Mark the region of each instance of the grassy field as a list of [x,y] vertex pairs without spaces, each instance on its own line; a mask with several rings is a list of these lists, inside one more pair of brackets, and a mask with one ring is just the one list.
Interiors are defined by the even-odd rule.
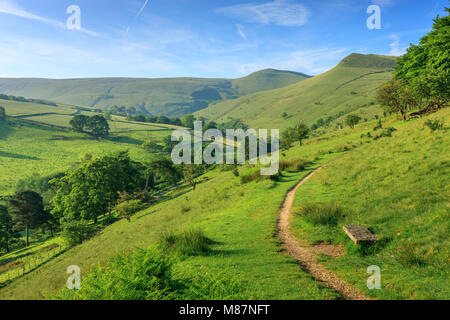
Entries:
[[[321,75],[278,89],[256,93],[236,99],[226,101],[211,105],[206,109],[199,111],[196,115],[220,122],[225,122],[231,118],[240,119],[252,128],[271,128],[282,129],[294,125],[301,120],[310,125],[314,123],[320,118],[325,120],[329,117],[335,119],[332,123],[333,129],[337,123],[345,124],[344,115],[352,112],[358,114],[364,119],[373,120],[375,115],[382,116],[384,111],[374,102],[374,90],[390,79],[392,75],[392,69],[395,64],[395,58],[389,57],[369,55],[365,56],[354,54],[345,59],[335,68]],[[283,112],[287,113],[287,118],[282,117]]]
[[18,119],[10,118],[6,122],[2,122],[0,129],[0,194],[11,193],[17,181],[37,172],[40,176],[46,176],[73,168],[79,164],[80,158],[86,154],[90,154],[95,157],[122,150],[129,150],[131,156],[138,160],[150,160],[153,156],[145,151],[140,146],[147,140],[158,142],[163,138],[171,134],[172,129],[155,126],[142,126],[134,124],[119,123],[118,127],[113,127],[113,132],[108,139],[96,140],[87,135],[72,132],[68,130],[64,131],[44,125]]
[[[200,275],[229,279],[242,284],[241,297],[261,299],[338,299],[338,295],[315,280],[301,269],[298,264],[281,250],[276,234],[278,212],[285,195],[299,180],[316,167],[326,165],[325,169],[298,190],[295,206],[295,213],[307,202],[337,203],[344,216],[334,225],[313,225],[303,217],[295,215],[293,219],[293,232],[300,240],[314,244],[323,242],[345,247],[346,254],[338,258],[321,255],[317,259],[368,296],[391,299],[444,298],[448,296],[448,186],[442,177],[448,176],[448,127],[433,134],[423,127],[425,119],[401,122],[392,117],[382,121],[385,128],[392,126],[397,129],[392,136],[374,140],[361,135],[371,132],[372,136],[381,133],[372,131],[377,121],[362,123],[354,129],[346,128],[307,141],[303,147],[296,147],[281,153],[281,160],[304,159],[314,161],[312,165],[299,172],[284,172],[280,181],[265,179],[242,184],[241,177],[256,170],[247,166],[239,168],[240,177],[218,168],[206,174],[203,181],[195,191],[185,186],[170,193],[149,208],[140,212],[129,222],[122,220],[107,227],[92,239],[65,252],[52,255],[48,251],[57,244],[62,244],[59,237],[35,243],[31,248],[12,253],[1,258],[1,262],[18,263],[6,271],[14,273],[24,262],[44,259],[44,263],[0,289],[0,299],[39,299],[51,297],[62,289],[67,278],[66,269],[69,265],[79,265],[84,275],[93,265],[106,263],[111,256],[138,247],[146,248],[158,244],[161,234],[167,231],[202,229],[213,242],[212,250],[203,254],[177,261],[174,268],[177,277],[194,279]],[[130,139],[127,143],[108,140],[94,141],[73,133],[64,133],[68,138],[51,139],[62,134],[58,130],[17,120],[9,120],[9,125],[2,127],[0,143],[5,143],[1,149],[10,148],[12,141],[24,141],[24,146],[15,146],[15,155],[3,156],[7,162],[1,172],[7,171],[12,186],[14,177],[31,172],[37,167],[48,174],[51,158],[45,158],[40,167],[36,158],[63,153],[51,170],[63,170],[76,165],[77,157],[89,151],[96,155],[113,152],[127,146],[132,157],[139,160],[149,156],[142,150],[133,146],[134,139],[139,140],[142,132],[136,131],[123,132],[123,139]],[[343,224],[361,224],[371,228],[381,240],[379,246],[369,250],[353,246],[346,238],[341,229]],[[382,290],[368,290],[365,285],[367,278],[366,267],[373,264],[380,265],[382,272]],[[429,117],[448,121],[448,110],[444,110]],[[0,271],[0,281],[8,274]],[[47,152],[38,153],[43,144]]]
[[264,70],[239,79],[209,79],[191,78],[145,79],[121,78],[53,80],[45,79],[0,79],[0,93],[29,97],[40,98],[59,102],[105,109],[106,107],[115,105],[128,107],[133,106],[141,112],[146,111],[157,115],[180,116],[205,108],[211,102],[240,96],[259,91],[277,88],[303,80],[308,77],[304,74],[286,71],[270,70]]
[[5,109],[7,114],[11,116],[27,116],[36,114],[55,113],[70,115],[75,113],[78,111],[75,107],[64,105],[58,105],[57,107],[51,106],[35,103],[28,103],[14,101],[4,100],[0,99],[0,106],[3,106]]
[[[15,298],[24,299],[48,297],[63,287],[66,277],[65,270],[69,264],[78,264],[86,273],[92,264],[103,263],[113,254],[136,247],[147,247],[157,244],[161,233],[167,230],[182,230],[190,228],[202,228],[215,243],[211,253],[187,259],[176,264],[176,270],[181,275],[193,277],[200,274],[232,278],[242,282],[247,291],[243,293],[245,297],[267,299],[333,299],[338,298],[337,294],[324,287],[302,271],[294,260],[281,252],[276,235],[276,225],[279,208],[287,191],[312,169],[342,154],[343,145],[353,146],[359,139],[358,130],[343,130],[310,142],[301,148],[294,148],[282,155],[282,159],[294,159],[301,158],[315,160],[315,164],[301,172],[286,173],[280,182],[265,180],[242,185],[240,177],[235,177],[231,171],[222,172],[219,168],[207,174],[207,180],[199,185],[195,192],[188,188],[183,188],[171,193],[158,204],[143,211],[133,218],[131,223],[120,221],[108,227],[93,239],[54,258],[36,270],[20,278],[0,291],[0,298]],[[255,169],[245,167],[240,169],[241,176]],[[365,129],[369,124],[360,125],[360,130]],[[49,245],[43,242],[38,247],[45,247]],[[363,273],[360,280],[365,281],[366,277]]]
[[[368,266],[375,265],[381,267],[382,289],[368,291],[368,295],[384,299],[447,299],[449,295],[449,248],[450,244],[448,236],[450,228],[448,195],[449,157],[450,144],[448,132],[449,110],[444,110],[429,117],[447,122],[444,130],[431,133],[424,125],[425,119],[413,121],[407,125],[401,122],[395,122],[390,125],[398,129],[391,138],[383,138],[375,142],[364,138],[359,148],[340,157],[331,163],[303,186],[296,196],[293,223],[293,230],[296,236],[312,244],[325,243],[345,246],[346,254],[338,259],[322,256],[321,260],[329,269],[334,270],[343,278],[354,284],[361,290],[365,290],[365,285],[357,275],[364,273]],[[311,221],[307,214],[302,214],[302,207],[310,204],[337,204],[343,215],[336,224],[318,224]],[[343,235],[342,225],[363,225],[373,231],[380,240],[376,248],[368,249],[355,245]]]

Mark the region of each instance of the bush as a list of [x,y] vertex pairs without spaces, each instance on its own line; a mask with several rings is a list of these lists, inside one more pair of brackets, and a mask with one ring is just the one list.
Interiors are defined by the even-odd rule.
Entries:
[[432,132],[443,129],[444,123],[443,121],[437,120],[427,120],[424,125],[424,126],[429,128],[431,132]]
[[243,174],[240,175],[241,179],[241,184],[245,184],[249,183],[253,181],[258,181],[262,179],[262,177],[259,170],[254,172],[253,173]]
[[338,221],[343,218],[342,209],[336,204],[325,204],[311,203],[307,203],[301,207],[297,214],[302,216],[307,221],[315,225],[337,225]]
[[111,259],[105,267],[92,268],[90,272],[83,279],[80,290],[74,290],[70,291],[66,289],[58,296],[59,299],[74,300],[164,300],[177,299],[182,284],[172,279],[172,262],[162,254],[154,250],[137,249],[129,255],[123,254]]
[[227,299],[236,300],[244,300],[249,298],[242,295],[243,286],[240,282],[230,278],[228,274],[211,275],[207,273],[192,275],[187,275],[183,278],[177,277],[173,272],[174,259],[155,249],[136,249],[128,255],[123,254],[111,259],[104,268],[100,267],[94,268],[82,279],[81,288],[77,290],[64,289],[54,298],[61,300],[223,300]]
[[183,256],[193,256],[207,252],[212,241],[204,235],[202,230],[198,230],[189,229],[191,230],[186,230],[180,233],[176,233],[172,231],[169,231],[162,234],[159,241],[159,248],[164,252],[174,252],[179,254]]
[[66,241],[69,246],[73,246],[81,243],[85,240],[90,238],[95,232],[95,227],[91,225],[85,220],[75,221],[68,222],[62,225],[62,238]]
[[392,133],[396,131],[396,129],[392,127],[391,127],[384,129],[382,133],[381,132],[381,137],[392,137]]
[[128,222],[131,222],[131,217],[136,213],[141,210],[144,206],[141,200],[130,200],[121,203],[116,206],[115,211],[118,213],[119,217],[128,220]]
[[311,164],[312,163],[308,161],[303,159],[292,159],[290,160],[284,160],[280,161],[280,169],[281,171],[285,171],[296,172],[304,170],[307,166]]

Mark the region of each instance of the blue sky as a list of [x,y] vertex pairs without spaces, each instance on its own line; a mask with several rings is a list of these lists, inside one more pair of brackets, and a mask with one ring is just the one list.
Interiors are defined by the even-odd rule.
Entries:
[[[0,0],[0,77],[36,77],[59,78],[102,77],[205,77],[236,78],[264,68],[272,68],[297,71],[315,75],[330,69],[346,56],[352,52],[392,55],[401,55],[410,43],[415,43],[432,28],[432,20],[438,14],[444,15],[443,9],[449,3],[445,0],[240,0]],[[366,25],[368,5],[379,5],[381,9],[381,30],[369,30]],[[81,11],[81,30],[69,30],[65,23],[70,15],[66,11],[70,5],[78,5]]]

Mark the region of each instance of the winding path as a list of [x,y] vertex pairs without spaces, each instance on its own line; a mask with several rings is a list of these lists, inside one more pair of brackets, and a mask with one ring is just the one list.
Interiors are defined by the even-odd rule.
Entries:
[[318,168],[310,173],[297,184],[287,195],[285,199],[280,213],[280,217],[278,225],[278,237],[282,240],[284,249],[294,258],[300,263],[303,269],[317,279],[336,291],[344,298],[354,300],[369,300],[365,296],[348,283],[338,277],[338,276],[321,265],[315,262],[316,255],[311,247],[300,243],[290,232],[290,223],[292,208],[297,190],[316,173],[322,169]]

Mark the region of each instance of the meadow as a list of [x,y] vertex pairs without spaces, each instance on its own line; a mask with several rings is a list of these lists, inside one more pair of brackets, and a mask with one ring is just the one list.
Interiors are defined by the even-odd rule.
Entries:
[[[384,125],[397,128],[391,138],[387,137],[374,141],[365,137],[361,139],[361,147],[334,160],[304,185],[298,193],[295,202],[292,230],[297,237],[312,245],[323,244],[331,244],[345,248],[345,254],[337,259],[322,255],[319,260],[343,278],[350,282],[363,291],[366,284],[359,281],[358,274],[364,273],[368,266],[375,265],[381,267],[382,283],[382,290],[366,291],[369,296],[385,299],[447,299],[449,294],[449,262],[448,250],[450,243],[448,237],[450,228],[448,194],[448,180],[442,178],[449,176],[449,155],[450,145],[447,125],[441,130],[434,132],[424,125],[426,119],[412,121],[406,125],[402,122],[393,121]],[[367,227],[378,237],[379,241],[374,247],[356,246],[343,234],[342,225],[362,225]],[[301,210],[305,205],[310,206],[330,205],[339,207],[340,214],[337,221],[329,223],[315,223]],[[447,109],[428,117],[434,120],[440,120],[448,124],[450,114]],[[373,130],[365,130],[365,133],[375,134]]]
[[[3,195],[12,193],[18,180],[28,177],[35,173],[43,177],[69,170],[79,165],[82,157],[88,154],[97,157],[119,151],[128,150],[133,159],[142,160],[151,160],[154,156],[140,147],[146,141],[160,142],[164,137],[171,135],[172,129],[165,127],[148,125],[144,126],[132,123],[113,122],[111,125],[112,131],[111,135],[106,139],[97,140],[88,135],[73,132],[69,129],[63,130],[43,124],[10,118],[0,126],[0,180],[0,194]],[[59,126],[65,125],[57,115],[51,116],[38,117],[40,121]],[[67,116],[67,120],[72,117]]]

